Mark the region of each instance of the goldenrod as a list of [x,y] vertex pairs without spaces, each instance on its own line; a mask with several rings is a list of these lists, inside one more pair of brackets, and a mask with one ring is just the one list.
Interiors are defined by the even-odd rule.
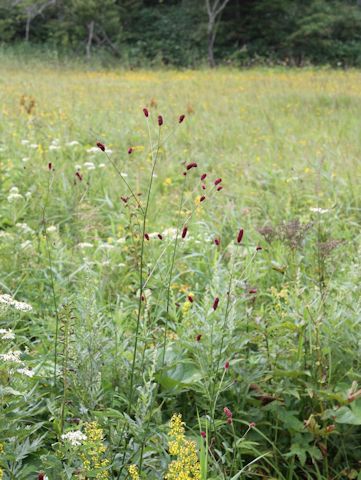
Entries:
[[179,414],[174,414],[170,422],[170,430],[169,435],[170,439],[168,443],[169,453],[177,458],[170,463],[165,478],[167,480],[200,480],[200,467],[195,442],[190,440],[186,439],[185,434],[184,424],[182,421],[182,416]]
[[104,480],[110,478],[109,473],[106,469],[109,465],[109,460],[103,457],[107,447],[103,444],[103,430],[98,426],[97,422],[90,422],[85,425],[84,431],[86,435],[86,439],[83,443],[82,453],[80,455],[80,459],[82,460],[84,472],[93,471],[97,472],[96,476],[91,478]]
[[136,465],[130,465],[128,468],[128,470],[131,480],[139,480],[140,476],[139,475],[138,469]]

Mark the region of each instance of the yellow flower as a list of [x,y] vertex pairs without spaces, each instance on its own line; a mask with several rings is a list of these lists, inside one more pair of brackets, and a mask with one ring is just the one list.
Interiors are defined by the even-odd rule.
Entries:
[[183,303],[182,310],[183,315],[186,315],[189,311],[192,305],[192,303],[191,302],[187,300],[187,301]]
[[[4,447],[2,443],[0,443],[0,453],[1,455],[4,451]],[[0,468],[0,480],[4,479],[3,478],[3,471],[1,467]]]
[[167,178],[163,181],[163,185],[165,186],[169,186],[172,185],[172,179],[168,177],[169,178]]
[[185,434],[184,422],[182,422],[182,416],[179,414],[174,414],[170,422],[169,441],[168,443],[169,453],[177,458],[170,463],[165,478],[167,480],[200,480],[200,466],[195,443],[196,442],[186,439]]
[[87,438],[82,445],[82,452],[79,457],[82,461],[85,472],[91,472],[97,474],[91,478],[106,480],[110,478],[109,473],[106,469],[109,465],[109,460],[103,457],[106,451],[106,447],[103,443],[103,430],[98,426],[97,422],[90,422],[85,424],[84,432],[85,432]]
[[140,476],[139,475],[138,469],[136,465],[131,465],[128,467],[128,471],[131,478],[131,480],[139,480]]

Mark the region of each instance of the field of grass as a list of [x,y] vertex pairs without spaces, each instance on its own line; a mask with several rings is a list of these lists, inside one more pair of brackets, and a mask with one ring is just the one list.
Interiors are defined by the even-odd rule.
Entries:
[[0,402],[0,479],[115,479],[222,480],[255,479],[292,480],[361,479],[361,255],[360,240],[361,208],[361,72],[320,70],[115,71],[92,71],[5,62],[0,66]]

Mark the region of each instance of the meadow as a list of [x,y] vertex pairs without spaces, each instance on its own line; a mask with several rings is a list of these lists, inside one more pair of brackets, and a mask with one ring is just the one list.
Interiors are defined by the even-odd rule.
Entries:
[[135,71],[78,69],[70,66],[17,63],[2,59],[0,66],[0,357],[1,361],[0,478],[15,480],[111,479],[224,480],[251,479],[296,480],[361,479],[361,343],[360,314],[361,130],[360,71],[270,69],[195,71]]

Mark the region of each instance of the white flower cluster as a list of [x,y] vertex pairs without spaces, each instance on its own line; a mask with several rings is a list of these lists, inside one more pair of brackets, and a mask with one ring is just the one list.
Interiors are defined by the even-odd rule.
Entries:
[[91,243],[87,242],[82,242],[78,244],[77,243],[77,247],[81,249],[91,248],[94,246]]
[[[92,147],[88,149],[87,148],[87,153],[96,153],[100,152],[101,154],[101,150],[96,146]],[[105,153],[111,154],[112,152],[112,150],[107,148],[105,149]]]
[[23,199],[23,196],[19,193],[19,189],[15,186],[13,186],[10,190],[7,199],[9,203],[11,203],[18,200]]
[[4,354],[0,354],[0,359],[4,361],[5,362],[21,364],[23,363],[20,359],[21,351],[10,351]]
[[67,441],[73,446],[79,446],[81,445],[83,441],[87,440],[87,436],[80,431],[81,430],[77,430],[75,431],[71,431],[61,436],[62,440]]
[[16,309],[17,310],[25,312],[30,311],[32,310],[32,306],[24,302],[20,302],[13,299],[10,295],[6,294],[2,294],[4,295],[0,295],[0,305],[12,307]]
[[16,226],[18,228],[25,234],[33,234],[34,232],[35,231],[31,228],[25,223],[17,223]]
[[34,371],[30,369],[26,368],[19,368],[21,369],[17,369],[17,373],[30,377],[30,378],[34,376]]
[[311,210],[310,211],[314,213],[324,214],[330,211],[328,209],[324,209],[317,207],[313,207],[309,209]]
[[15,339],[15,335],[11,329],[0,329],[0,334],[1,340],[11,340]]

